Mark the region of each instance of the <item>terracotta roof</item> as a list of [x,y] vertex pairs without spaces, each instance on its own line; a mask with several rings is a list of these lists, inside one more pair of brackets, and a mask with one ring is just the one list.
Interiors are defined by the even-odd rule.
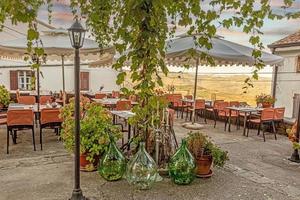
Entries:
[[267,46],[270,48],[279,47],[285,47],[296,46],[300,46],[300,30],[290,35],[275,42]]

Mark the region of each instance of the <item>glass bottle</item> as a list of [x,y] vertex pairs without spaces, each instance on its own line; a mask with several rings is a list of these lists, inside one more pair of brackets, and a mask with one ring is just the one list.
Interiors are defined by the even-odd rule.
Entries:
[[105,179],[109,181],[114,181],[118,180],[122,178],[126,170],[126,159],[122,153],[118,148],[115,142],[111,137],[109,147],[107,151],[104,155],[99,165],[98,170],[99,174]]
[[157,176],[157,166],[155,162],[150,155],[146,152],[145,147],[145,143],[141,141],[138,151],[128,163],[127,166],[126,178],[129,183],[133,185],[139,189],[145,190],[146,189],[150,189],[153,184],[156,180]]
[[186,140],[182,140],[182,143],[180,147],[176,152],[171,158],[168,164],[169,174],[170,177],[173,182],[177,184],[184,185],[189,184],[194,180],[195,176],[195,170],[196,166],[194,157],[193,156],[188,149],[187,146]]

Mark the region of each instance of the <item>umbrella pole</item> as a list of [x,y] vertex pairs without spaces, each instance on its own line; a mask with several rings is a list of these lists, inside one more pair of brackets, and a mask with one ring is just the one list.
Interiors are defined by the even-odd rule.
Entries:
[[39,68],[41,67],[38,67],[37,70],[37,109],[39,112],[40,108],[40,69]]
[[195,122],[195,115],[196,101],[197,89],[198,73],[199,62],[199,58],[197,58],[196,63],[196,71],[195,75],[194,90],[193,98],[194,102],[193,104],[192,119],[192,124],[196,123]]
[[63,106],[65,103],[65,77],[64,62],[64,55],[61,55],[62,65],[62,74],[63,88]]

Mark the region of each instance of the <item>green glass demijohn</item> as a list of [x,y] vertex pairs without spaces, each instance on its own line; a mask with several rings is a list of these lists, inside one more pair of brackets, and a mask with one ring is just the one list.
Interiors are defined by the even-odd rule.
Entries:
[[122,153],[118,148],[113,138],[110,138],[110,143],[108,149],[101,160],[98,169],[99,174],[105,179],[109,181],[115,181],[121,179],[126,171],[126,159]]
[[184,185],[189,184],[194,180],[195,176],[195,170],[196,166],[194,157],[193,156],[188,149],[187,146],[186,140],[182,140],[182,143],[180,147],[176,152],[171,158],[168,164],[169,175],[172,181],[177,184]]
[[145,142],[140,142],[138,151],[130,160],[127,165],[126,178],[129,183],[137,188],[142,190],[149,189],[150,189],[156,180],[158,174],[157,171],[157,166],[155,162],[152,158],[147,152],[145,148]]

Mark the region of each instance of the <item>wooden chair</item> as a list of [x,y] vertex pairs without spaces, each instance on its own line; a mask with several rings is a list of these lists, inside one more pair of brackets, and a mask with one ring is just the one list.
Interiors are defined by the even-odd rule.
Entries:
[[220,103],[224,102],[224,100],[216,100],[213,102],[213,106],[211,107],[206,108],[205,114],[206,112],[206,114],[208,113],[212,114],[214,121],[214,129],[216,126],[218,108]]
[[52,103],[52,96],[48,95],[42,95],[44,96],[40,96],[40,102],[39,103],[43,105],[46,105],[48,103]]
[[7,114],[7,154],[9,154],[9,134],[11,134],[13,138],[13,140],[16,140],[16,132],[17,130],[30,129],[32,130],[32,138],[34,149],[34,151],[36,151],[35,142],[34,122],[34,114],[32,110],[30,109],[21,109],[19,110],[9,110]]
[[[275,109],[273,108],[266,108],[264,109],[263,109],[259,118],[249,119],[247,125],[247,137],[248,137],[250,126],[250,124],[254,124],[259,126],[258,129],[257,135],[259,135],[261,130],[262,126],[266,124],[271,124],[272,126],[275,139],[277,141],[276,132],[274,121],[274,117]],[[264,126],[263,128],[263,134],[264,142],[266,141],[265,138],[265,131],[266,133]]]
[[95,99],[103,99],[107,97],[108,96],[104,93],[96,93],[95,95]]
[[117,101],[115,110],[122,111],[127,110],[131,110],[132,107],[131,102],[130,100],[120,100],[118,101]]
[[120,98],[120,92],[118,91],[112,91],[112,98]]
[[56,108],[46,108],[41,110],[40,125],[40,142],[41,150],[43,149],[42,144],[42,129],[48,128],[53,129],[55,129],[57,135],[59,134],[62,122],[62,119],[59,117],[60,113],[60,109]]
[[19,96],[18,101],[19,105],[20,104],[32,105],[36,103],[36,100],[34,96]]
[[[205,112],[206,110],[205,104],[205,100],[201,99],[196,99],[195,102],[195,117],[198,118],[198,114],[202,115],[203,117],[204,115],[204,119],[206,123],[206,116]],[[190,114],[190,120],[192,120],[192,118],[193,106],[192,106],[188,108],[187,111],[186,119],[187,119],[189,112]]]

